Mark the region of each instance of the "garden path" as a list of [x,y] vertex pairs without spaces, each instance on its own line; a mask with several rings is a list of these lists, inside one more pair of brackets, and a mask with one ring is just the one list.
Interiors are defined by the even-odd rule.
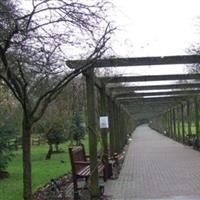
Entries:
[[142,125],[135,130],[132,137],[132,141],[129,145],[125,160],[120,174],[118,180],[110,180],[106,183],[105,190],[106,195],[111,195],[114,200],[180,200],[200,200],[200,152],[194,150],[187,146],[185,146],[168,138],[149,128],[148,125]]

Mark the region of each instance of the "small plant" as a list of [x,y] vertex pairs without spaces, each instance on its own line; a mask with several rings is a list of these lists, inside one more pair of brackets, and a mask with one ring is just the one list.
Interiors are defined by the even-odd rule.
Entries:
[[85,128],[83,124],[84,124],[83,122],[82,115],[80,111],[75,111],[73,114],[71,123],[70,132],[71,135],[73,140],[76,141],[76,145],[80,145],[82,139],[84,138],[85,134]]
[[[5,170],[7,166],[9,161],[10,161],[12,155],[11,150],[9,144],[10,139],[13,137],[13,131],[12,126],[9,126],[9,119],[8,115],[4,115],[4,119],[3,117],[1,118],[0,127],[0,178],[3,178],[8,176],[7,172],[3,171]],[[3,113],[5,114],[1,108],[1,116]]]
[[6,168],[11,158],[11,154],[8,144],[9,139],[6,134],[8,133],[6,133],[1,130],[0,131],[0,179],[1,177],[3,178],[5,173],[4,169],[5,171]]
[[[58,122],[54,122],[52,126],[48,131],[46,135],[47,141],[49,145],[49,150],[46,156],[46,159],[50,159],[53,152],[57,152],[58,154],[59,150],[59,144],[64,143],[66,141],[66,137],[65,136],[63,127]],[[53,145],[55,145],[55,151],[53,151]]]

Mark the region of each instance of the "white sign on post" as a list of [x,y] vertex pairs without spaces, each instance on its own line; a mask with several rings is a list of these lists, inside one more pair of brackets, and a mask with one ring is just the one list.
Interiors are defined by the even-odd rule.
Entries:
[[101,129],[105,128],[109,128],[108,117],[109,116],[100,116],[100,127]]

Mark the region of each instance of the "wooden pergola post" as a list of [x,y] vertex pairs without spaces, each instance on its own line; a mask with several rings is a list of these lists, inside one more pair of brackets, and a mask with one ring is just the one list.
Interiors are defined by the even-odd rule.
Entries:
[[119,117],[120,122],[121,121],[120,123],[121,127],[120,129],[121,135],[121,151],[123,149],[125,142],[125,138],[124,123],[124,117],[125,119],[124,113],[121,107],[120,108],[120,112],[121,120],[120,119]]
[[172,125],[171,121],[172,123],[171,116],[171,108],[168,112],[169,120],[169,137],[171,137],[172,133]]
[[184,113],[184,105],[182,102],[181,107],[181,119],[182,133],[182,142],[185,143],[185,126]]
[[186,133],[190,136],[192,134],[191,127],[191,117],[190,106],[190,102],[188,99],[187,104],[187,121],[188,129],[188,133]]
[[198,97],[195,97],[194,99],[195,113],[195,125],[196,129],[197,143],[198,148],[199,146],[199,138],[200,132],[198,131],[200,131],[199,127],[200,129],[199,124],[199,106]]
[[119,149],[119,144],[120,146],[119,141],[119,131],[118,116],[118,111],[117,106],[118,105],[114,104],[114,135],[115,139],[114,148],[114,153],[118,153]]
[[171,108],[170,110],[170,122],[171,126],[170,124],[171,130],[170,137],[173,138],[173,129],[174,131],[173,126],[173,113]]
[[129,134],[130,130],[129,132],[130,122],[129,117],[127,112],[125,112],[124,126],[125,136],[125,146],[128,142],[128,136],[130,133]]
[[[106,178],[107,180],[108,174],[108,128],[101,128],[101,134],[103,146],[103,160],[105,167],[105,172]],[[106,107],[106,100],[105,87],[104,87],[99,90],[100,92],[101,109],[100,114],[102,116],[108,116],[107,110]]]
[[100,193],[98,181],[98,171],[97,150],[97,146],[96,127],[96,118],[95,107],[96,109],[95,100],[95,96],[94,83],[95,85],[94,78],[94,69],[89,69],[87,72],[86,77],[86,81],[87,101],[87,114],[88,120],[87,127],[88,125],[89,144],[90,164],[90,170],[91,172],[89,189],[90,187],[90,193],[91,199],[97,199],[100,197]]
[[171,112],[167,111],[167,121],[168,127],[167,132],[167,136],[170,137],[171,128],[170,125],[171,127],[170,120],[170,113]]
[[125,112],[121,107],[122,121],[122,125],[121,123],[122,129],[121,127],[122,135],[122,149],[123,149],[126,143],[126,136],[125,123],[126,117]]
[[118,138],[117,136],[118,141],[116,146],[117,148],[117,153],[119,153],[121,149],[121,143],[122,145],[121,136],[121,123],[120,108],[118,104],[116,106],[116,114],[117,120],[116,118],[117,124],[116,123],[117,127],[117,132]]
[[173,140],[174,138],[176,141],[177,136],[176,131],[176,112],[175,107],[172,111],[173,115],[173,130],[174,128],[173,133]]
[[178,137],[177,138],[179,142],[181,141],[180,132],[180,111],[179,113],[180,109],[178,105],[177,108],[177,131]]
[[166,121],[166,117],[164,112],[161,117],[161,120],[163,132],[164,134],[166,130],[166,124],[167,126]]
[[109,96],[108,98],[108,103],[109,119],[109,134],[110,138],[109,136],[110,144],[110,156],[114,156],[113,155],[115,151],[115,131],[114,127],[115,129],[114,125],[115,121],[114,120],[114,106],[111,98]]

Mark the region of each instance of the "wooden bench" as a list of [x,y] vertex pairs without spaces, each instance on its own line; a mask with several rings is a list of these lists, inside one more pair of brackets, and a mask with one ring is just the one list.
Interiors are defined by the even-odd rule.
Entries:
[[[82,187],[78,187],[78,182],[80,179],[84,179],[86,182],[87,184],[88,179],[91,175],[90,170],[90,162],[89,162],[85,153],[85,150],[83,145],[79,146],[69,147],[69,154],[71,163],[72,173],[74,188],[74,192],[77,192]],[[104,173],[104,166],[101,162],[97,167],[98,167],[98,172],[103,174],[104,181],[106,181],[106,179]]]

